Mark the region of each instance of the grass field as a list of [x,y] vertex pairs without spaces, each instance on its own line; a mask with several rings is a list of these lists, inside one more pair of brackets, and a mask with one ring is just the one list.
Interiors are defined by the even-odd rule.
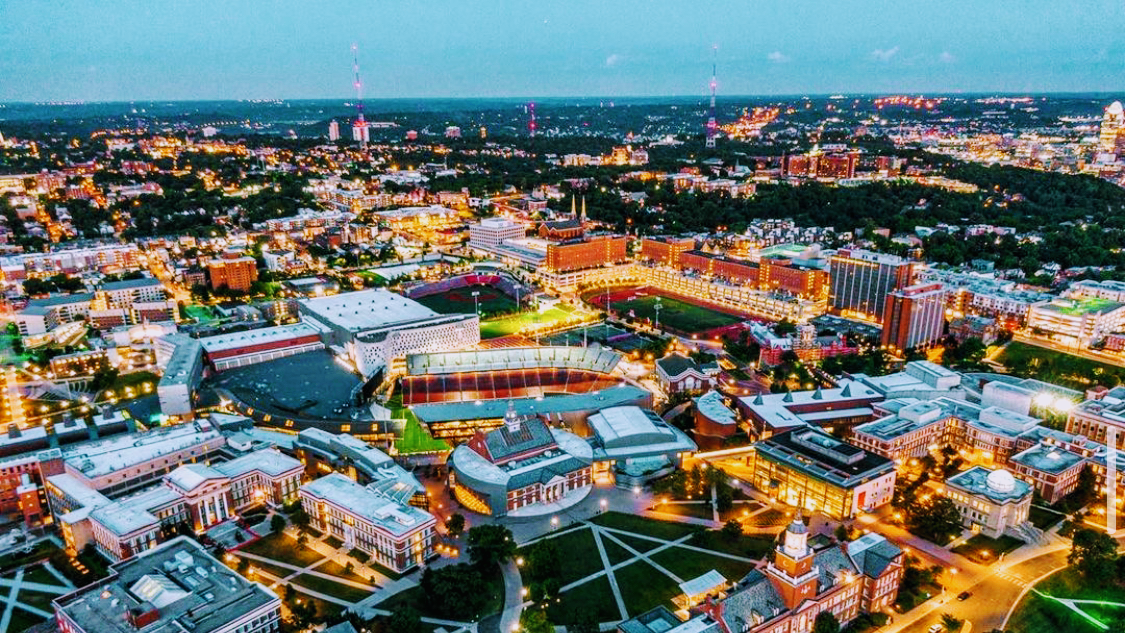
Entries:
[[428,431],[408,408],[404,407],[392,412],[392,418],[406,420],[401,439],[395,439],[395,448],[401,454],[411,454],[447,451],[452,448],[447,441],[432,437]]
[[605,622],[621,620],[607,576],[603,576],[594,580],[578,586],[562,594],[557,602],[550,603],[547,610],[548,618],[552,623],[565,625],[574,623],[581,613],[592,613],[598,622]]
[[691,303],[674,297],[662,296],[650,292],[647,294],[638,294],[624,300],[610,300],[613,310],[623,317],[633,314],[637,319],[655,321],[657,298],[661,306],[659,321],[661,327],[689,334],[698,333],[717,328],[729,326],[741,322],[743,318]]
[[571,313],[557,307],[553,307],[541,313],[537,312],[527,312],[516,315],[506,316],[481,322],[481,339],[497,338],[503,336],[507,336],[518,333],[521,329],[531,326],[549,326],[569,318]]
[[962,555],[979,564],[990,564],[996,561],[1000,555],[1010,552],[1025,544],[1024,541],[1005,535],[995,539],[982,534],[977,534],[964,543],[956,547],[952,551]]
[[193,304],[185,307],[184,310],[187,316],[201,323],[217,320],[217,318],[212,308],[203,305]]
[[[1054,633],[1065,630],[1071,633],[1097,633],[1104,630],[1057,602],[1029,591],[1016,607],[1005,630],[1023,633]],[[1097,600],[1125,603],[1125,589],[1113,582],[1095,583],[1086,582],[1072,569],[1068,568],[1053,574],[1033,587],[1039,592],[1058,598]],[[1111,607],[1091,608],[1091,614],[1108,620],[1125,612]]]
[[1014,375],[1026,378],[1033,378],[1077,389],[1084,389],[1094,384],[1100,384],[1112,387],[1125,382],[1125,368],[1114,366],[1017,341],[1013,341],[1006,346],[995,360],[1007,367]]
[[[324,558],[321,554],[297,543],[293,538],[283,534],[269,534],[241,548],[244,551],[291,565],[303,567]],[[251,564],[258,564],[255,560]]]
[[639,560],[616,571],[615,574],[622,597],[631,617],[636,616],[658,605],[671,605],[671,599],[680,593],[677,583],[644,561]]
[[[456,313],[472,313],[479,305],[479,313],[485,316],[498,313],[509,313],[517,308],[515,300],[497,289],[490,286],[479,285],[453,289],[448,291],[416,298],[415,301],[435,311],[443,314]],[[475,300],[472,296],[474,292],[479,293]]]
[[702,531],[703,527],[694,525],[662,521],[618,512],[611,511],[597,515],[590,520],[593,523],[606,527],[619,529],[666,540],[674,540],[686,535]]

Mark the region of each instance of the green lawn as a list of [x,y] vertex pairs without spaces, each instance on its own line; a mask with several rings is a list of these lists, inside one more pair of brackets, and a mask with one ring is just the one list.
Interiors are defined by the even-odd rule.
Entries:
[[292,583],[306,588],[315,592],[328,595],[351,602],[357,602],[368,596],[371,592],[309,574],[303,574],[293,579]]
[[631,618],[658,606],[663,606],[674,609],[671,599],[680,593],[677,583],[644,561],[638,561],[616,571],[615,574],[622,598]]
[[[689,334],[696,333],[741,322],[744,318],[671,297],[663,296],[658,298],[661,305],[659,313],[659,321],[662,327]],[[612,302],[613,310],[623,317],[628,316],[631,311],[636,318],[655,321],[656,313],[657,296],[651,294],[630,300]]]
[[1004,535],[996,539],[981,534],[977,534],[964,543],[956,547],[952,551],[962,555],[979,564],[990,564],[996,562],[999,556],[1014,550],[1025,544],[1023,541],[1010,536]]
[[624,530],[667,540],[673,540],[703,530],[700,526],[664,521],[611,511],[600,514],[591,519],[593,523],[607,527]]
[[[303,567],[325,558],[321,554],[307,547],[298,544],[296,540],[284,534],[269,534],[241,548],[244,551],[291,565]],[[257,561],[250,561],[253,566]]]
[[603,537],[602,542],[611,565],[615,565],[633,559],[635,555],[620,545],[608,538]]
[[369,584],[370,579],[365,578],[354,572],[347,571],[345,567],[331,560],[316,566],[315,571],[328,574],[351,581]]
[[9,622],[7,633],[18,633],[45,621],[44,618],[26,611],[20,608],[15,608],[12,612]]
[[639,552],[646,552],[660,546],[660,543],[646,539],[622,534],[614,532],[613,536],[626,544],[633,549]]
[[405,419],[406,421],[401,439],[395,439],[395,448],[401,454],[427,453],[448,451],[452,448],[447,441],[432,437],[429,432],[408,408],[402,408],[391,414],[397,419]]
[[752,570],[756,564],[743,562],[720,556],[712,556],[689,550],[673,547],[658,552],[651,557],[652,561],[662,566],[685,581],[698,577],[712,570],[717,571],[730,581],[735,581],[739,580]]
[[[562,554],[558,582],[563,586],[602,570],[603,566],[592,531],[587,527],[565,531],[551,539],[555,543]],[[520,555],[526,555],[526,549],[520,551]]]
[[[1028,592],[1017,606],[1006,628],[1007,631],[1026,633],[1056,633],[1064,630],[1070,633],[1098,633],[1100,629],[1064,606],[1050,599]],[[1038,591],[1053,597],[1079,599],[1098,600],[1125,603],[1125,588],[1112,582],[1086,582],[1074,570],[1067,568],[1050,576],[1033,587]],[[1092,610],[1103,617],[1111,614],[1109,610],[1098,607]]]
[[1000,363],[1006,366],[1015,375],[1027,378],[1033,378],[1076,389],[1084,389],[1096,383],[1112,387],[1125,382],[1125,368],[1105,364],[1053,350],[1016,341],[1013,341],[1006,346],[996,359]]
[[184,311],[188,317],[196,320],[196,321],[201,323],[216,320],[218,320],[212,308],[208,306],[196,304],[185,306]]
[[557,307],[552,307],[541,313],[537,312],[529,312],[487,320],[481,322],[481,339],[488,339],[517,334],[524,327],[539,325],[552,325],[571,316],[570,312],[561,309]]
[[760,560],[773,549],[774,539],[768,536],[750,535],[743,535],[735,539],[728,538],[718,530],[699,532],[693,536],[689,544],[703,548],[749,558],[755,560]]
[[[479,314],[486,315],[498,313],[507,313],[516,309],[515,299],[492,287],[486,286],[470,286],[416,298],[415,301],[439,313],[445,314],[458,313],[473,313],[474,309],[479,309]],[[472,296],[473,291],[480,294],[476,297]]]
[[560,595],[556,602],[552,602],[547,609],[548,618],[553,624],[564,625],[574,623],[579,615],[583,613],[592,613],[598,622],[620,621],[620,615],[607,577],[603,576],[578,586]]
[[1066,519],[1066,515],[1064,514],[1045,509],[1035,505],[1031,505],[1028,517],[1035,527],[1043,530],[1047,530]]
[[712,504],[708,501],[697,503],[665,503],[652,508],[654,511],[673,515],[691,517],[709,520],[713,520]]

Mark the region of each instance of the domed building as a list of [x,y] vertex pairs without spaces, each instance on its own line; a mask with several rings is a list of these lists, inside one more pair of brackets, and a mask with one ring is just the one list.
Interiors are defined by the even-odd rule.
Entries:
[[592,484],[593,449],[586,440],[565,430],[549,427],[541,418],[520,416],[510,401],[502,426],[488,432],[478,430],[468,442],[457,447],[450,457],[450,485],[455,498],[468,510],[491,516],[527,517],[556,512],[579,502],[589,494]]
[[1005,533],[1025,541],[1037,540],[1041,534],[1027,521],[1033,490],[1030,484],[1014,477],[1012,473],[1002,468],[991,470],[981,466],[975,466],[946,480],[946,494],[957,506],[962,518],[962,524],[975,533],[981,533],[996,539]]

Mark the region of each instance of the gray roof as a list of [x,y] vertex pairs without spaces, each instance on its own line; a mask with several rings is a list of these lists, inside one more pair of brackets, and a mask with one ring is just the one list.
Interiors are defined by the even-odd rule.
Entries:
[[756,569],[749,573],[738,583],[736,588],[731,589],[723,603],[722,619],[727,623],[728,630],[741,631],[753,625],[757,615],[764,623],[788,611],[784,601],[771,581],[760,571]]
[[112,291],[129,289],[152,286],[162,286],[160,280],[155,278],[146,277],[144,278],[118,281],[106,283],[101,286],[101,290],[106,291]]
[[883,573],[888,566],[902,555],[903,551],[880,534],[874,533],[868,533],[846,545],[847,552],[860,572],[871,578],[876,578]]
[[485,434],[485,443],[493,462],[500,462],[513,455],[537,449],[544,449],[554,446],[555,442],[546,424],[538,418],[529,418],[522,421],[516,429],[511,429],[506,426],[502,426]]
[[[579,411],[589,411],[646,401],[650,396],[648,391],[631,385],[624,384],[583,394],[572,394],[538,398],[515,399],[511,401],[519,415],[547,415]],[[508,400],[486,400],[480,401],[436,403],[414,405],[410,408],[420,420],[426,423],[432,423],[463,420],[476,420],[499,419],[503,417],[508,406]]]
[[[261,608],[280,609],[280,600],[261,584],[248,581],[232,571],[205,551],[199,544],[183,535],[159,546],[113,565],[111,574],[108,578],[57,599],[58,610],[63,612],[87,633],[136,633],[137,629],[128,622],[126,615],[130,610],[145,610],[164,600],[159,595],[151,596],[148,601],[142,601],[131,589],[144,581],[173,601],[159,607],[159,620],[142,628],[146,633],[178,633],[186,630],[195,633],[209,633]],[[169,580],[186,591],[164,590],[173,586]]]

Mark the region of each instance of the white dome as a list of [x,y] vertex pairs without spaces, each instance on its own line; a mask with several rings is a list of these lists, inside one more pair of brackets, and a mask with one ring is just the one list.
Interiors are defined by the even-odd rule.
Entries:
[[999,469],[994,471],[987,476],[986,483],[987,487],[991,490],[998,493],[1010,493],[1014,491],[1016,483],[1015,479],[1011,473],[1004,469]]
[[1106,110],[1107,114],[1120,115],[1125,113],[1125,108],[1120,101],[1114,101]]

